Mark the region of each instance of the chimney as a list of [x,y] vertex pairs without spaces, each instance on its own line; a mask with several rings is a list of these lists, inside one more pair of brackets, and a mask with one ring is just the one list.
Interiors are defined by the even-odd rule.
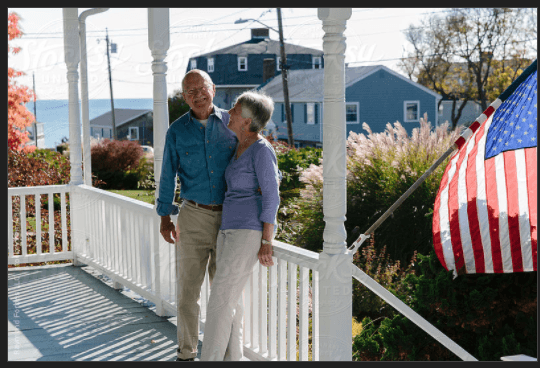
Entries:
[[275,74],[276,67],[274,58],[265,58],[263,61],[263,83],[274,76]]
[[251,30],[251,39],[253,40],[257,40],[268,39],[269,37],[269,29],[267,28],[254,28],[252,29]]

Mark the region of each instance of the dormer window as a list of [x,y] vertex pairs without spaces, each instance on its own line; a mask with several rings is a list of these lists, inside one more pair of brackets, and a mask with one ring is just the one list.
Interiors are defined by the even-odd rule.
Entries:
[[238,56],[238,71],[247,71],[248,69],[247,61],[247,57]]
[[190,65],[191,69],[196,69],[197,67],[197,63],[196,59],[192,59],[190,62]]
[[207,72],[212,73],[210,72],[214,72],[214,58],[208,58],[207,61]]
[[312,56],[312,61],[313,69],[320,69],[322,66],[321,57]]

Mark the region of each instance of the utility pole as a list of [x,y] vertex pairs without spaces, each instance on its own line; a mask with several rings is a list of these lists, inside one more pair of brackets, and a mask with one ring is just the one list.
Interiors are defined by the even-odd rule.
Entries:
[[34,137],[36,149],[38,146],[37,127],[37,116],[36,97],[35,77],[35,73],[33,73],[33,85],[34,111],[34,115],[35,119],[33,124],[34,132]]
[[112,136],[114,140],[117,140],[115,117],[114,103],[113,94],[112,82],[111,69],[110,63],[109,46],[108,30],[106,27],[106,35],[107,53],[108,67],[109,77],[111,105],[112,127]]
[[290,104],[289,100],[289,96],[287,75],[287,71],[289,67],[287,64],[286,55],[284,46],[282,25],[281,8],[277,8],[278,23],[279,29],[279,34],[281,57],[281,64],[282,78],[284,98],[285,109],[287,122],[288,138],[288,143],[290,147],[294,147],[294,143],[292,123],[292,117]]

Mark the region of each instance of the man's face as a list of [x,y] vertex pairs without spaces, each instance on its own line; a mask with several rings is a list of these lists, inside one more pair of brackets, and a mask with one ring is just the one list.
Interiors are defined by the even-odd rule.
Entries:
[[198,74],[191,74],[185,80],[185,90],[183,94],[184,99],[192,110],[196,118],[202,119],[206,119],[212,111],[213,102],[213,98],[215,95],[215,86],[206,81],[203,77]]

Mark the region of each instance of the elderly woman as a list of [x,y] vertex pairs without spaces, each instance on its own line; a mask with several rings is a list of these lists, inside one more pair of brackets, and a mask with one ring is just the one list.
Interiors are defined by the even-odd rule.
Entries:
[[242,292],[257,260],[264,266],[272,266],[272,241],[276,224],[276,217],[279,204],[279,178],[276,155],[272,146],[260,133],[269,121],[273,111],[273,102],[271,98],[260,93],[249,91],[239,96],[233,108],[229,111],[230,119],[228,126],[236,135],[238,139],[236,150],[225,172],[227,188],[223,204],[222,221],[217,241],[216,254],[216,272],[211,285],[211,292],[207,308],[204,339],[200,360],[240,360],[243,354],[241,325],[243,313]]

